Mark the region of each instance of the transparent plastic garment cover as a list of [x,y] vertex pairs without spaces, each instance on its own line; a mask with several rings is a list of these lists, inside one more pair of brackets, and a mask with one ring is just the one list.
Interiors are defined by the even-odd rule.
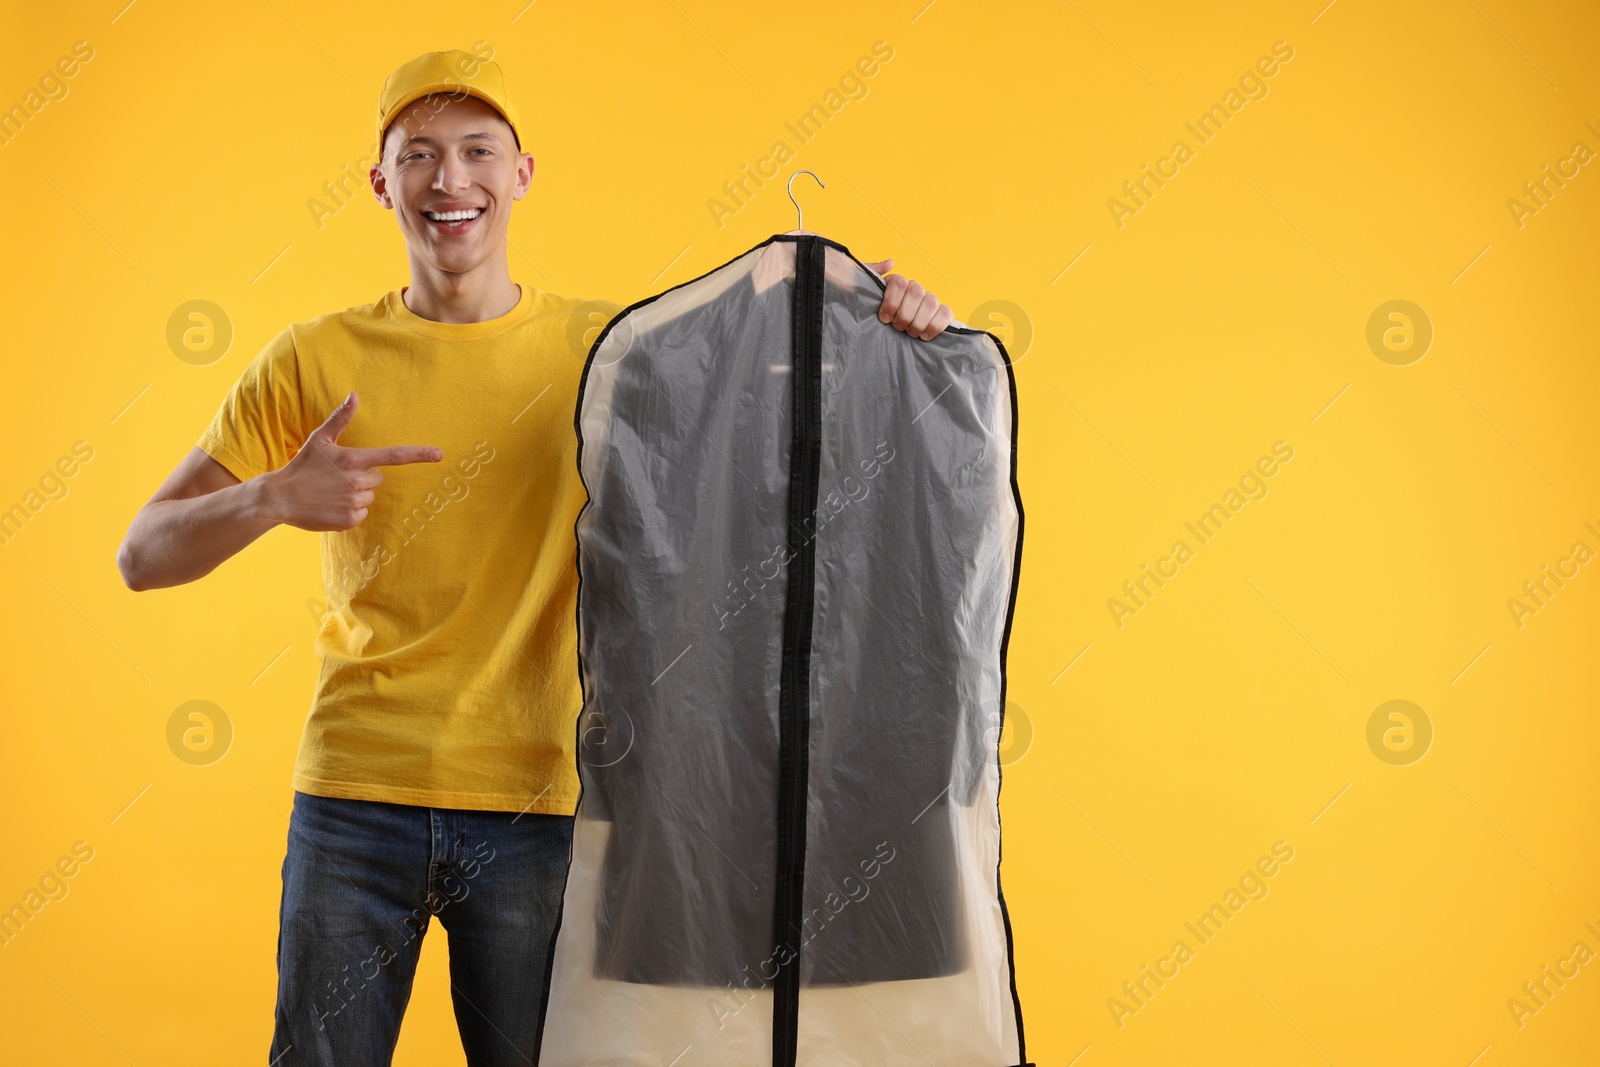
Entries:
[[589,353],[576,417],[587,502],[577,522],[579,659],[585,703],[577,725],[581,792],[541,1041],[542,1067],[749,1067],[756,1064],[1012,1067],[1025,1059],[1007,913],[1001,893],[998,742],[1005,691],[1004,662],[1020,557],[1022,514],[1015,479],[1015,390],[1006,352],[990,333],[954,326],[929,342],[913,339],[877,319],[884,284],[842,246],[814,234],[777,234],[714,271],[629,307],[608,324]]

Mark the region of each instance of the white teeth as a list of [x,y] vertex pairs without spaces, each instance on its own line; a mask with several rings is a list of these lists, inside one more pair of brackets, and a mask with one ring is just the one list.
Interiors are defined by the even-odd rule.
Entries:
[[446,212],[423,212],[426,216],[435,221],[450,222],[464,221],[476,218],[482,213],[482,209],[471,209]]

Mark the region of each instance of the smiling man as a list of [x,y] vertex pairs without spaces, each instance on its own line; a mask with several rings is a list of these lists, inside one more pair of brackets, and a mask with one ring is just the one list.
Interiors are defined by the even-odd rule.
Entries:
[[[475,1067],[533,1063],[551,932],[560,903],[578,788],[572,744],[582,700],[576,665],[574,521],[583,502],[572,423],[588,325],[600,326],[622,305],[563,297],[512,281],[505,237],[514,204],[528,193],[535,162],[497,65],[467,51],[427,53],[396,69],[381,91],[376,129],[382,157],[369,176],[378,202],[394,212],[406,241],[411,283],[370,303],[287,326],[248,365],[193,448],[132,521],[117,558],[127,586],[138,591],[195,581],[280,523],[321,534],[326,609],[315,643],[321,666],[295,765],[278,943],[279,990],[270,1064],[360,1067],[390,1063],[429,920],[446,928],[453,999],[467,1062]],[[889,327],[930,339],[952,322],[951,311],[915,282],[890,274],[879,316]]]

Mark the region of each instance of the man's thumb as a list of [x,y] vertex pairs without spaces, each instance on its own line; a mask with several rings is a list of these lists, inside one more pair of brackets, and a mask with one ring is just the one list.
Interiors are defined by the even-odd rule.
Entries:
[[353,418],[358,402],[357,394],[350,392],[345,399],[313,433],[312,438],[328,444],[335,444],[339,435]]

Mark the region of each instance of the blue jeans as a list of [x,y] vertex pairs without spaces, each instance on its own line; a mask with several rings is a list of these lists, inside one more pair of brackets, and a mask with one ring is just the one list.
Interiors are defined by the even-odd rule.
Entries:
[[571,816],[449,809],[323,797],[296,791],[289,827],[278,944],[279,989],[270,1067],[386,1067],[390,1064],[429,920],[436,915],[448,935],[450,981],[459,1031],[469,1067],[526,1067],[537,1062],[537,1029],[547,991],[547,958],[564,888],[573,825]]

